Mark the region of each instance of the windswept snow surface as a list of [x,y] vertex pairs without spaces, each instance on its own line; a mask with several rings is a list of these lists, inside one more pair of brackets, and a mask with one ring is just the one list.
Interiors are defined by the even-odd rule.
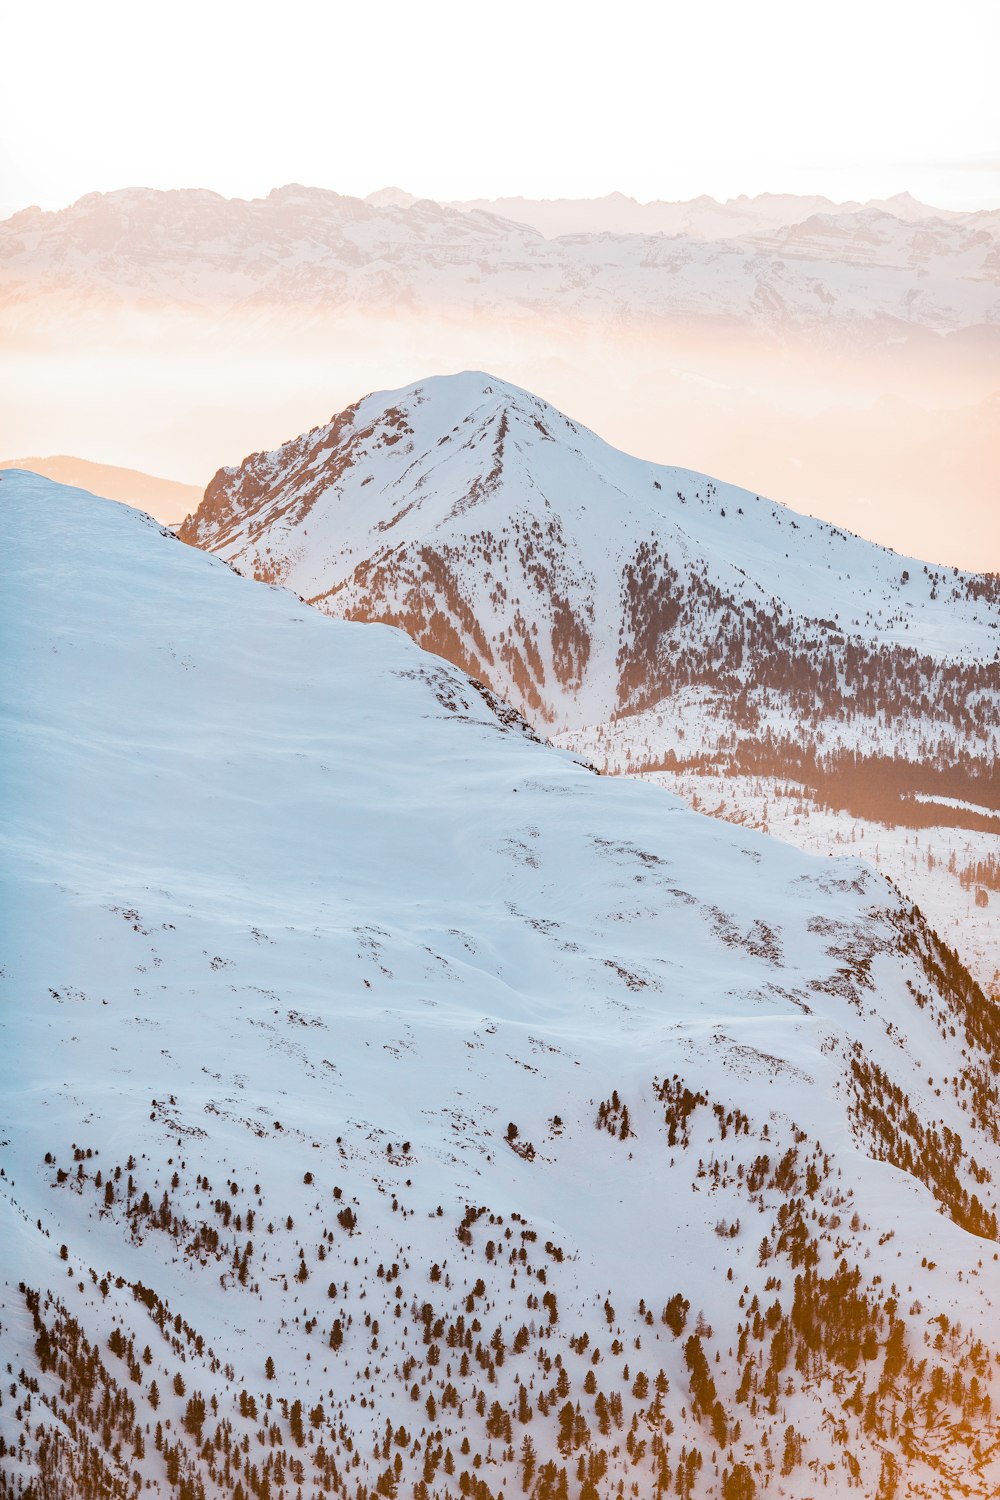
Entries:
[[[996,1022],[982,995],[901,896],[859,859],[820,859],[687,810],[675,797],[632,780],[604,778],[534,737],[504,703],[394,629],[328,619],[284,590],[246,580],[137,513],[27,474],[0,475],[4,752],[0,1329],[8,1371],[0,1411],[2,1494],[41,1469],[58,1495],[133,1495],[133,1477],[161,1496],[340,1495],[617,1495],[804,1495],[875,1491],[895,1476],[898,1495],[996,1494],[1000,1456],[989,1410],[998,1329]],[[529,418],[506,403],[512,443]]]

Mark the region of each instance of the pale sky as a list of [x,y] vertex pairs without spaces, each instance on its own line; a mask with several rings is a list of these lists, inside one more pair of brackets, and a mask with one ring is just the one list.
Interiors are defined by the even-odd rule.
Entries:
[[131,185],[210,187],[229,196],[258,196],[290,180],[361,195],[391,183],[432,198],[594,196],[618,189],[642,200],[774,191],[822,192],[837,199],[882,196],[904,190],[941,207],[1000,207],[1000,2],[988,0],[739,0],[592,3],[566,0],[405,0],[260,3],[256,0],[175,0],[165,6],[131,0],[49,0],[5,8],[0,112],[0,214],[34,203],[58,208],[87,192]]

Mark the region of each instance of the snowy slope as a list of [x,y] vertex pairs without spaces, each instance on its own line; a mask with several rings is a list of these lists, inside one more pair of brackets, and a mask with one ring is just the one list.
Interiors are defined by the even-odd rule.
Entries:
[[945,941],[954,948],[989,997],[1000,998],[1000,922],[996,916],[1000,896],[1000,813],[963,823],[948,821],[949,806],[930,805],[919,826],[875,821],[841,808],[821,805],[807,789],[777,777],[722,777],[687,771],[642,773],[644,778],[680,796],[694,808],[743,826],[757,828],[808,852],[859,855],[888,877],[919,906]]
[[693,813],[656,788],[596,776],[565,753],[534,742],[519,720],[463,674],[387,628],[336,621],[183,545],[144,516],[28,475],[0,476],[4,630],[2,731],[9,810],[0,834],[4,872],[0,1335],[10,1371],[0,1406],[2,1494],[40,1465],[52,1494],[201,1496],[472,1496],[752,1495],[996,1493],[1000,1458],[990,1406],[997,1334],[996,1179],[1000,1172],[993,1011],[917,914],[861,861],[817,859]]

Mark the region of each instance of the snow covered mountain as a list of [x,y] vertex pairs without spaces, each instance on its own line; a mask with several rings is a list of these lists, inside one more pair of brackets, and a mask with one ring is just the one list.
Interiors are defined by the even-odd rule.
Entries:
[[855,344],[932,330],[938,333],[1000,324],[1000,216],[994,213],[913,216],[912,202],[842,206],[792,198],[748,213],[742,201],[683,218],[684,231],[665,236],[658,226],[645,232],[579,233],[546,238],[537,228],[483,208],[442,205],[390,189],[365,200],[290,184],[259,200],[228,200],[208,190],[160,191],[142,188],[90,194],[58,213],[31,207],[0,223],[0,316],[9,336],[23,337],[42,324],[156,308],[209,309],[258,322],[280,319],[283,327],[309,326],[335,311],[439,308],[531,318],[539,312],[604,325],[639,320],[738,323],[774,332],[822,329],[824,339]]
[[[950,793],[1000,808],[995,780],[1000,643],[1000,589],[997,580],[930,567],[702,475],[633,459],[525,391],[481,373],[466,373],[370,396],[282,448],[219,471],[179,535],[262,579],[286,584],[330,614],[397,623],[417,641],[484,679],[532,721],[561,733],[615,721],[614,736],[632,735],[632,759],[698,756],[727,771],[761,769],[844,775],[876,757],[889,804],[915,792]],[[863,781],[850,794],[875,796]]]
[[[0,663],[8,807],[3,826],[0,1326],[7,1372],[0,1402],[0,1493],[64,1496],[301,1497],[686,1497],[995,1495],[1000,1477],[994,1386],[999,1359],[997,1013],[918,913],[862,861],[818,859],[694,813],[658,789],[594,773],[533,736],[490,691],[388,628],[337,621],[186,546],[141,514],[11,470],[0,476],[0,562],[10,643]],[[596,442],[516,392],[488,390],[468,422],[469,378],[341,418],[343,463],[395,465],[440,402],[451,411],[444,467],[491,454],[499,486],[532,424],[545,454]],[[685,496],[683,523],[721,529],[720,500]],[[299,460],[319,481],[333,434]],[[963,595],[952,607],[968,632],[988,628]],[[462,491],[473,524],[485,487]],[[623,515],[637,502],[608,485]],[[305,501],[286,495],[289,525]]]

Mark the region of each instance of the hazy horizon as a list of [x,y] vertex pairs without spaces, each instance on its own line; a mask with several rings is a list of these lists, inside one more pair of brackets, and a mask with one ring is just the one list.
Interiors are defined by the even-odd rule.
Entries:
[[646,7],[629,0],[617,8],[612,29],[594,8],[511,0],[501,25],[479,32],[458,0],[440,0],[423,12],[396,0],[380,7],[377,47],[367,12],[352,7],[324,14],[302,0],[289,0],[278,27],[269,8],[254,0],[238,13],[178,0],[168,27],[116,0],[87,11],[59,0],[43,9],[19,8],[6,19],[9,52],[35,65],[9,70],[0,104],[0,202],[64,202],[133,181],[168,188],[206,180],[228,195],[256,195],[276,181],[335,181],[358,196],[395,182],[431,198],[593,196],[617,189],[640,199],[682,200],[703,191],[722,198],[767,190],[819,192],[840,201],[888,196],[904,188],[938,206],[974,208],[1000,199],[1000,122],[996,110],[995,59],[1000,53],[1000,12],[986,0],[956,0],[943,26],[937,8],[890,0],[877,7],[846,0],[835,11],[778,0],[752,11],[731,0],[709,10]]
[[[393,192],[447,205],[520,201],[542,204],[566,202],[595,204],[618,198],[643,208],[657,205],[682,206],[708,199],[721,207],[764,199],[799,198],[823,198],[836,208],[857,204],[863,207],[909,197],[924,207],[946,214],[967,213],[989,213],[1000,209],[1000,186],[991,191],[988,201],[982,193],[971,193],[966,201],[949,203],[932,201],[913,191],[906,181],[886,191],[873,192],[861,198],[847,194],[837,197],[817,187],[774,185],[720,195],[707,190],[676,196],[654,192],[644,195],[626,192],[614,185],[587,193],[556,190],[543,194],[513,189],[448,197],[440,193],[414,192],[406,182],[379,182],[352,192],[333,182],[286,180],[252,193],[236,193],[204,181],[177,182],[165,185],[142,181],[120,182],[112,186],[87,188],[73,197],[51,197],[24,201],[0,201],[0,223],[34,207],[48,213],[59,213],[95,193],[111,195],[146,189],[156,192],[206,192],[235,201],[260,201],[287,187],[298,186],[366,201]],[[965,170],[994,172],[992,163],[979,169],[970,167]],[[1000,182],[1000,168],[995,169]]]

